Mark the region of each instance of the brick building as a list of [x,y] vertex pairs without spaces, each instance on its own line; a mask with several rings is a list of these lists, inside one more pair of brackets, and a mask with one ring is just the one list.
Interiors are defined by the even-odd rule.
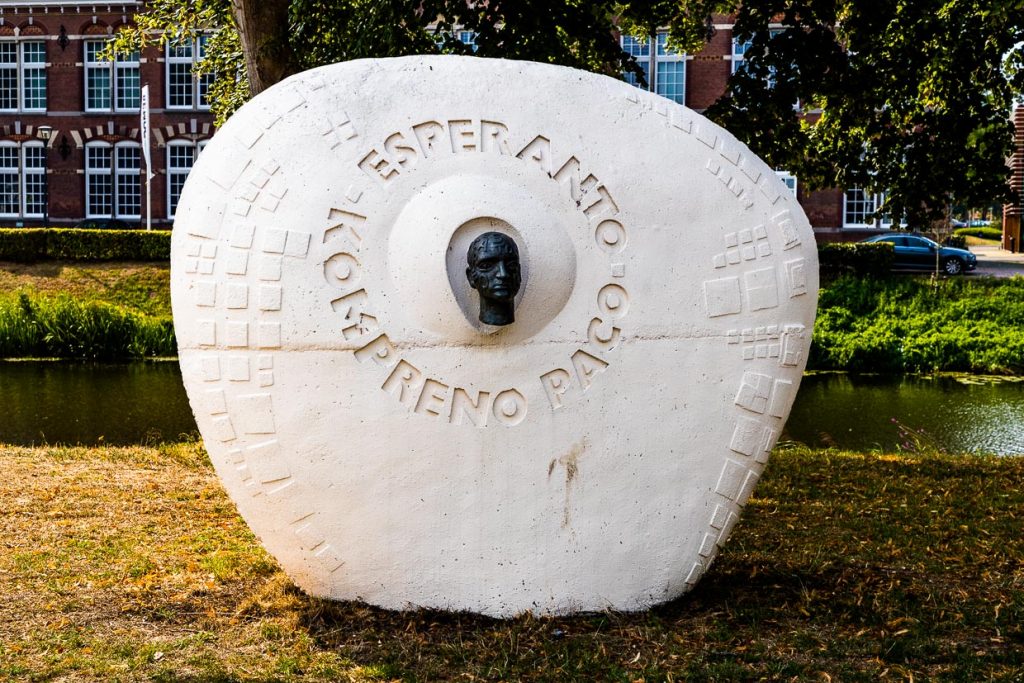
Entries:
[[193,76],[192,67],[203,54],[205,39],[182,45],[149,47],[141,54],[119,55],[115,62],[102,61],[97,55],[112,34],[142,7],[141,1],[98,5],[52,0],[0,1],[0,225],[38,226],[46,219],[53,225],[71,225],[85,218],[117,218],[133,226],[146,223],[145,172],[139,131],[141,86],[149,85],[152,136],[151,157],[154,176],[150,190],[153,226],[168,226],[193,158],[215,131],[206,96],[209,80]]

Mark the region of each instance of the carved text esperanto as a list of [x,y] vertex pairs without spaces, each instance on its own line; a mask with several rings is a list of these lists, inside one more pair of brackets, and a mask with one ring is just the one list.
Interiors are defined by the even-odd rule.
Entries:
[[[492,154],[510,156],[539,167],[547,176],[567,189],[567,195],[590,224],[597,247],[608,257],[612,279],[624,276],[624,265],[617,260],[627,246],[627,230],[619,218],[619,208],[608,188],[592,173],[584,173],[582,164],[573,154],[556,166],[549,138],[538,134],[521,145],[514,145],[506,124],[486,119],[453,119],[442,122],[427,120],[387,136],[380,145],[365,153],[356,165],[377,184],[387,185],[396,181],[426,159],[442,155]],[[511,427],[524,421],[529,407],[524,393],[513,387],[497,391],[473,391],[427,376],[399,352],[378,325],[365,290],[358,286],[360,227],[367,218],[352,210],[332,209],[329,232],[346,236],[347,246],[329,257],[325,264],[325,276],[330,284],[349,290],[331,302],[335,310],[342,315],[342,335],[359,346],[353,353],[360,362],[371,361],[390,371],[380,388],[396,397],[407,409],[456,424],[470,423],[482,428],[492,419]],[[565,366],[553,368],[539,375],[550,409],[557,410],[575,393],[585,392],[592,386],[595,377],[610,365],[605,356],[621,342],[620,322],[629,310],[629,294],[621,282],[608,282],[594,296],[596,313],[587,325],[587,343],[567,356]]]

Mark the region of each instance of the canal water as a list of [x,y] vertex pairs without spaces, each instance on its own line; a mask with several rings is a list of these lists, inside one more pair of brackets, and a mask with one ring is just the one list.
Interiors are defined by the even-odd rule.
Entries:
[[[863,376],[827,373],[806,375],[782,439],[812,445],[854,449],[911,450],[934,447],[951,452],[987,452],[1005,455],[1024,453],[1024,377],[1012,380],[969,377]],[[0,363],[0,442],[27,445],[52,444],[149,444],[197,435],[176,361],[161,361],[125,364],[106,364],[18,361]]]
[[0,361],[0,442],[22,445],[58,444],[147,444],[178,440],[181,436],[198,434],[182,383],[177,361],[159,361],[115,364],[45,361]]
[[932,447],[952,453],[982,452],[1003,455],[1024,455],[1024,378],[986,378],[970,376],[917,376],[849,375],[842,372],[805,375],[782,438],[813,446],[831,446],[855,450],[919,450]]

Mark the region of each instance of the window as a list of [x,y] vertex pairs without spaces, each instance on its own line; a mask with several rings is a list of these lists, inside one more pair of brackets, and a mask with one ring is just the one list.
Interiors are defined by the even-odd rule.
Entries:
[[44,215],[46,198],[45,151],[43,145],[37,142],[27,142],[20,146],[15,143],[0,143],[0,216],[9,217],[40,217]]
[[[642,69],[644,76],[644,80],[650,83],[650,52],[649,41],[646,39],[638,39],[632,36],[622,35],[620,42],[623,51],[635,58],[638,66]],[[628,73],[625,77],[627,82],[635,86],[640,87],[639,81],[634,73]]]
[[655,73],[655,91],[661,95],[680,104],[684,103],[685,85],[685,56],[668,47],[667,38],[667,33],[660,33],[656,35]]
[[[732,48],[731,73],[735,73],[742,68],[745,57],[753,42],[752,40],[741,42],[733,37]],[[766,80],[769,88],[774,87],[775,83],[776,70],[772,67]],[[769,39],[785,31],[783,28],[769,29]],[[802,106],[798,98],[792,107],[796,110],[800,110]]]
[[0,111],[46,111],[46,50],[45,43],[41,41],[1,41],[0,46]]
[[114,66],[115,76],[114,80],[115,86],[115,109],[120,111],[127,110],[138,110],[141,105],[141,89],[138,50],[128,54],[118,54]]
[[20,214],[20,174],[19,151],[17,145],[0,145],[0,215],[10,216]]
[[870,227],[869,218],[874,211],[875,204],[873,195],[868,195],[862,188],[854,187],[846,190],[844,197],[844,212],[843,227]]
[[137,145],[120,145],[115,148],[116,173],[115,210],[116,216],[120,218],[137,218],[141,216],[141,147]]
[[18,62],[18,44],[13,42],[0,42],[0,110],[13,111],[19,109]]
[[[742,67],[742,62],[744,61],[746,53],[752,45],[753,39],[741,42],[734,37],[732,41],[732,51],[731,72],[734,73]],[[769,39],[783,32],[784,28],[769,29]]]
[[86,111],[109,110],[111,105],[111,73],[108,63],[99,60],[97,55],[103,48],[107,41],[85,41]]
[[845,191],[844,198],[844,211],[843,228],[891,228],[893,224],[891,217],[884,216],[875,219],[871,216],[885,204],[885,193],[869,194],[862,188],[856,186]]
[[45,158],[46,150],[43,144],[26,144],[22,146],[22,169],[24,202],[23,207],[23,216],[39,216],[45,213],[45,203],[47,199],[47,187],[46,164]]
[[742,42],[733,37],[732,45],[731,73],[735,73],[739,68],[747,50],[751,47],[752,41],[748,40]]
[[752,46],[752,40],[749,40],[741,42],[735,38],[732,39],[732,50],[731,73],[735,73],[741,67],[747,51]]
[[0,215],[10,216],[20,214],[20,174],[19,151],[16,145],[5,144],[0,146]]
[[21,68],[23,91],[22,109],[28,111],[44,111],[46,107],[46,51],[44,42],[26,42],[21,44],[22,60]]
[[206,141],[202,141],[197,144],[184,141],[170,142],[167,149],[168,218],[174,218],[182,189],[196,158],[206,145]]
[[[196,75],[197,103],[197,108],[209,109],[209,94],[210,88],[214,80],[214,74]],[[197,58],[196,63],[201,62],[205,57],[210,36],[204,35],[198,38],[196,42]]]
[[477,33],[473,31],[458,31],[457,36],[459,41],[469,47],[474,54],[478,50],[478,46],[476,43]]
[[797,177],[785,170],[776,170],[775,173],[783,182],[795,197],[797,196]]
[[141,214],[141,147],[134,143],[120,143],[113,147],[105,143],[91,143],[86,146],[86,216],[90,218],[98,217],[139,218]]
[[209,109],[209,90],[213,80],[213,74],[195,74],[196,67],[205,57],[209,36],[203,34],[194,40],[172,44],[168,43],[166,48],[167,90],[167,107],[177,109]]
[[107,44],[107,40],[89,40],[84,43],[85,49],[86,111],[137,111],[141,103],[141,96],[139,62],[139,53],[117,54],[114,62],[103,61],[98,57]]
[[[656,36],[649,38],[638,38],[624,34],[619,41],[623,51],[634,57],[642,70],[647,84],[647,89],[681,104],[685,104],[685,55],[668,47],[668,34],[660,31]],[[640,88],[639,79],[634,74],[630,73],[625,76],[627,82]]]
[[113,216],[111,165],[112,147],[104,145],[87,145],[86,150],[86,215],[91,217]]

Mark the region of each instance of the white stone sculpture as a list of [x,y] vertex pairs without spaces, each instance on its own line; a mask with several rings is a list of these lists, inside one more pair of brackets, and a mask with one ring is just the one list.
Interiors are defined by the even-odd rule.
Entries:
[[[497,615],[640,609],[682,595],[702,576],[736,523],[790,410],[809,349],[818,285],[815,239],[797,201],[768,166],[725,131],[690,110],[611,78],[548,65],[453,56],[353,61],[298,74],[261,94],[232,117],[199,157],[182,194],[173,236],[172,303],[185,384],[210,456],[243,517],[296,583],[311,594],[395,608],[428,607]],[[478,321],[478,295],[466,280],[467,245],[487,230],[505,233],[519,246],[522,279],[512,325],[490,326]]]

